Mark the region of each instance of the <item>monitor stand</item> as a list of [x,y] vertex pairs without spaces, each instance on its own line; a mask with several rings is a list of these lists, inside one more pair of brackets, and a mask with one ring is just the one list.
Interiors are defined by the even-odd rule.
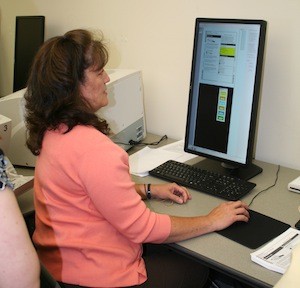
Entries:
[[252,178],[262,172],[263,170],[262,168],[252,163],[246,166],[244,166],[234,167],[222,162],[210,159],[205,159],[203,160],[198,162],[192,165],[195,167],[206,170],[219,173],[223,175],[232,176],[245,180],[248,180]]

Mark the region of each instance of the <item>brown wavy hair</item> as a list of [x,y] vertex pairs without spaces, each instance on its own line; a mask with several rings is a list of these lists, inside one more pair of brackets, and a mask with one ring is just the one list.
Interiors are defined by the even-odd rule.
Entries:
[[108,60],[108,52],[102,40],[94,38],[93,34],[86,30],[79,29],[70,31],[62,36],[53,37],[44,43],[37,53],[32,65],[25,94],[25,120],[28,131],[26,144],[34,155],[39,155],[42,145],[43,138],[46,130],[57,129],[61,124],[65,124],[68,128],[65,133],[69,132],[75,125],[88,125],[94,127],[106,135],[110,132],[106,121],[97,117],[94,113],[89,105],[81,95],[80,88],[80,84],[84,83],[84,71],[88,68],[92,68],[96,70],[104,68]]

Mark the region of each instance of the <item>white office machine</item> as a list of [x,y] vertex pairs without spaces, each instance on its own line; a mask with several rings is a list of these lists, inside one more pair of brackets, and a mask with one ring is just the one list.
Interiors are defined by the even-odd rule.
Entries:
[[27,148],[25,145],[25,137],[26,133],[23,118],[24,112],[22,99],[25,91],[25,88],[14,93],[4,97],[0,98],[0,114],[1,114],[11,119],[11,126],[12,124],[11,132],[11,136],[9,148],[6,154],[13,164],[25,166],[30,166],[34,167],[35,158]]
[[111,139],[116,143],[126,150],[127,150],[133,146],[128,143],[132,140],[136,142],[143,140],[146,136],[146,128],[144,110],[142,76],[140,71],[134,70],[116,69],[106,70],[110,77],[110,81],[107,86],[108,92],[108,98],[109,102],[107,106],[100,109],[96,114],[108,122],[112,133]]
[[[6,167],[6,172],[8,177],[13,184],[14,186],[14,192],[16,196],[20,195],[21,194],[25,191],[33,187],[33,176],[27,176],[19,175],[11,163],[8,157],[5,157],[6,162],[7,160]],[[10,147],[10,146],[12,127],[12,120],[0,114],[0,147],[4,152],[6,156],[8,152]]]
[[292,191],[293,192],[300,193],[300,176],[298,177],[289,183],[288,184],[288,190]]
[[[143,99],[143,89],[141,72],[137,70],[114,69],[112,70],[107,70],[111,81],[107,84],[109,103],[106,107],[101,108],[96,114],[107,121],[110,127],[112,134],[111,139],[127,151],[132,145],[129,144],[130,140],[138,142],[145,138],[146,132]],[[8,150],[7,155],[13,165],[34,167],[36,158],[26,146],[26,130],[24,122],[24,103],[23,98],[26,88],[6,96],[0,99],[0,114],[1,114],[11,119],[12,128],[10,146]]]
[[9,148],[10,144],[11,134],[12,127],[12,123],[11,119],[0,114],[0,147],[4,152],[5,154],[8,153]]

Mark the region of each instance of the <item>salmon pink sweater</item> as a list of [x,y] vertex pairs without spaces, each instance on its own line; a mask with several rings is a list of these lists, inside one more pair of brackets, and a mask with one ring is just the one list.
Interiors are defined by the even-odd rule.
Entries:
[[169,236],[171,228],[170,216],[155,213],[149,210],[136,191],[129,172],[128,156],[126,152],[114,143],[106,136],[92,127],[78,125],[65,135],[62,128],[54,131],[47,131],[44,137],[41,153],[36,161],[34,190],[36,215],[36,230],[33,237],[40,259],[57,281],[91,287],[120,287],[141,284],[147,279],[145,264],[142,257],[142,248],[141,244],[146,242],[161,243]]

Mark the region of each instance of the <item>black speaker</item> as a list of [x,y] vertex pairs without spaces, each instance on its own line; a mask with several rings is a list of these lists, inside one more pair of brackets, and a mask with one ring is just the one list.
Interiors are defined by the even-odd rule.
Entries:
[[13,92],[17,91],[26,87],[29,73],[32,62],[35,55],[41,45],[44,41],[45,17],[43,16],[16,16],[15,39],[15,44],[14,67],[14,71]]

